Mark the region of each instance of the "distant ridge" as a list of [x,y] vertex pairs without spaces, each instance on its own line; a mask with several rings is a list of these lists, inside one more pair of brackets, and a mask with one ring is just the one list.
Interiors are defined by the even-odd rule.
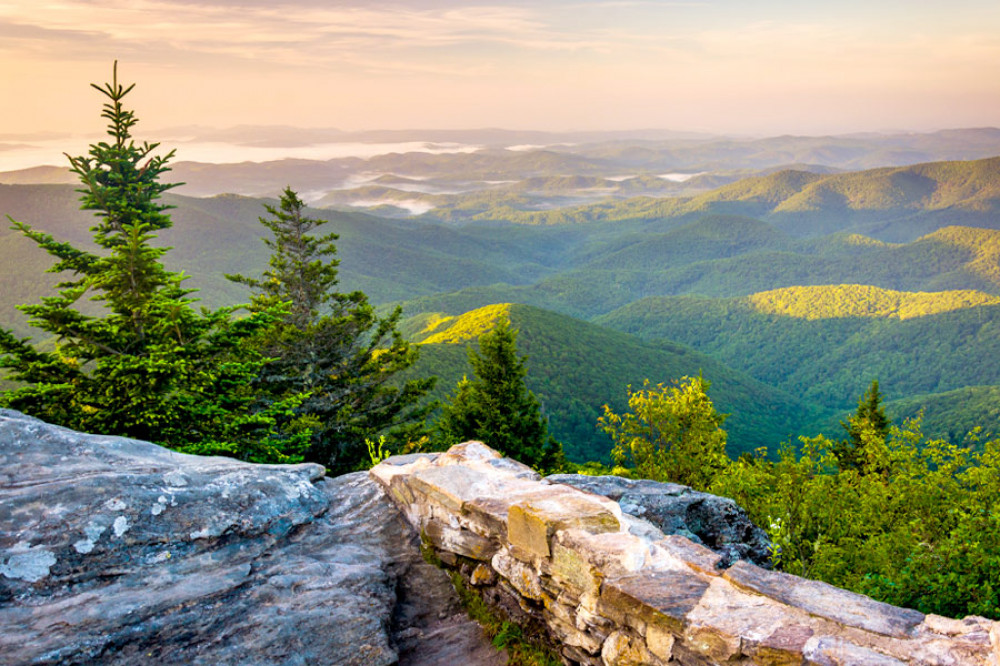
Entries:
[[66,184],[78,182],[78,177],[67,168],[52,166],[38,166],[20,170],[0,172],[0,184],[18,185],[27,184]]
[[833,174],[788,170],[746,178],[695,196],[676,198],[643,197],[584,205],[552,211],[490,211],[473,216],[474,220],[501,219],[517,223],[542,225],[566,223],[683,221],[707,214],[734,215],[764,219],[787,233],[802,237],[840,232],[861,233],[885,240],[909,240],[947,225],[958,225],[1000,228],[1000,156],[972,161],[938,162]]
[[759,312],[811,320],[852,317],[873,318],[880,317],[902,320],[959,310],[971,307],[1000,304],[1000,297],[972,290],[937,292],[903,292],[878,288],[868,285],[834,285],[790,287],[753,294],[745,300]]

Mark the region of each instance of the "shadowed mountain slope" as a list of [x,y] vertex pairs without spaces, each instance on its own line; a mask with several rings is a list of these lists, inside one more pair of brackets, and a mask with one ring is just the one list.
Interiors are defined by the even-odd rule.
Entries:
[[571,460],[608,459],[611,441],[595,427],[604,403],[620,411],[626,406],[626,386],[640,387],[645,379],[658,384],[701,373],[713,383],[709,393],[720,411],[732,414],[725,426],[729,433],[729,452],[735,456],[763,445],[772,445],[800,432],[826,413],[784,392],[765,385],[690,348],[670,342],[642,343],[637,338],[538,308],[515,304],[492,305],[455,316],[427,312],[406,320],[403,329],[420,344],[421,355],[412,375],[437,374],[440,378],[436,398],[450,395],[461,376],[470,374],[466,348],[484,332],[490,330],[499,316],[506,314],[519,332],[518,341],[519,352],[528,356],[527,384],[540,400],[554,436],[562,441]]
[[1000,308],[996,296],[975,292],[942,292],[930,294],[903,294],[857,285],[839,285],[813,288],[797,287],[735,299],[714,299],[699,297],[658,297],[641,300],[597,319],[598,323],[651,341],[664,338],[684,343],[758,379],[810,401],[840,409],[852,407],[872,379],[878,379],[885,395],[896,397],[945,392],[969,386],[1000,384],[1000,368],[990,360],[1000,356]]

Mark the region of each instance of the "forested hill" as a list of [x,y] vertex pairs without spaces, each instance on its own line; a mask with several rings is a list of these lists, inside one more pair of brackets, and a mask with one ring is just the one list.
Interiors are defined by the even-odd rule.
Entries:
[[645,343],[631,336],[538,308],[516,304],[496,304],[454,316],[427,312],[404,321],[402,330],[420,343],[420,360],[407,376],[438,374],[437,398],[451,394],[462,375],[471,375],[466,350],[483,333],[491,329],[500,315],[508,316],[514,328],[519,329],[518,348],[529,357],[527,383],[540,400],[554,436],[563,442],[568,456],[574,461],[607,460],[611,441],[595,425],[605,403],[620,411],[626,406],[627,387],[640,388],[644,380],[668,383],[683,376],[702,374],[711,381],[710,395],[721,411],[731,414],[725,425],[729,435],[729,451],[734,457],[745,451],[786,440],[828,416],[830,412],[807,405],[786,392],[768,386],[686,346],[667,342]]
[[[527,284],[559,270],[565,248],[576,245],[579,234],[571,230],[479,227],[459,229],[439,225],[386,219],[358,212],[309,210],[311,215],[330,220],[329,231],[337,233],[341,283],[345,290],[363,289],[375,303],[405,299],[477,285],[500,283]],[[224,279],[225,273],[256,274],[267,264],[268,250],[261,241],[262,230],[257,218],[264,213],[263,204],[272,200],[226,195],[203,199],[167,194],[163,199],[172,206],[173,227],[160,232],[155,244],[173,247],[165,259],[168,267],[191,274],[190,285],[200,289],[197,295],[211,308],[243,302],[249,297],[244,288]],[[78,194],[71,185],[0,185],[0,213],[83,247],[92,247],[89,229],[94,223],[93,214],[79,210]],[[50,257],[16,231],[0,224],[0,279],[5,288],[0,292],[0,324],[14,327],[18,334],[28,334],[26,319],[14,308],[17,304],[34,302],[50,292],[58,277],[44,272],[53,264]]]
[[501,205],[463,217],[460,205],[433,210],[428,214],[446,219],[499,220],[529,224],[555,224],[601,222],[653,222],[666,219],[688,220],[706,214],[725,214],[761,218],[792,235],[807,236],[854,231],[886,240],[906,241],[948,225],[963,224],[996,228],[1000,225],[995,214],[1000,208],[1000,157],[972,161],[931,163],[846,173],[830,174],[790,170],[744,179],[693,197],[669,198],[641,197],[552,210],[523,210]]
[[[597,319],[598,323],[653,341],[664,338],[683,342],[766,383],[826,407],[848,410],[868,381],[877,378],[887,397],[911,400],[900,404],[900,416],[915,416],[921,407],[927,408],[928,424],[935,434],[955,435],[957,429],[948,425],[947,420],[996,429],[995,408],[980,411],[978,419],[968,413],[973,405],[934,396],[970,387],[1000,386],[1000,367],[991,360],[1000,357],[1000,300],[997,296],[973,291],[901,293],[856,284],[819,287],[794,287],[738,298],[720,299],[686,296],[645,298]],[[976,395],[996,397],[996,393],[984,389]],[[959,410],[949,417],[945,410]]]
[[786,171],[763,177],[746,179],[691,200],[689,206],[693,209],[705,209],[724,202],[737,202],[760,206],[760,213],[767,214],[825,211],[893,211],[897,210],[930,211],[948,208],[981,212],[994,211],[1000,201],[1000,157],[974,161],[958,162],[941,162],[827,175],[790,171]]
[[441,311],[454,315],[492,302],[511,301],[526,303],[590,320],[641,299],[656,296],[693,295],[728,298],[795,286],[843,284],[863,284],[900,292],[974,290],[1000,296],[1000,230],[963,227],[947,227],[907,244],[892,244],[857,235],[841,235],[805,240],[793,240],[762,222],[748,218],[709,216],[668,232],[626,233],[608,240],[592,241],[576,254],[578,261],[529,285],[500,284],[469,287],[454,293],[428,295],[406,303],[408,312]]
[[[624,399],[624,385],[649,378],[664,381],[701,370],[716,384],[737,447],[771,445],[808,429],[814,412],[850,409],[871,379],[880,379],[888,401],[921,398],[930,422],[960,403],[947,394],[970,387],[983,387],[968,404],[988,405],[1000,380],[992,371],[996,348],[1000,287],[1000,158],[968,162],[948,162],[844,174],[786,171],[744,180],[692,198],[611,200],[597,206],[554,209],[551,213],[576,224],[537,226],[507,223],[508,214],[493,206],[494,222],[452,224],[427,215],[395,220],[355,211],[309,209],[309,214],[331,220],[327,229],[337,233],[342,289],[363,289],[376,305],[403,304],[406,315],[458,316],[494,303],[522,303],[546,310],[523,325],[525,345],[535,344],[535,323],[551,333],[531,372],[550,378],[594,373],[544,393],[557,435],[604,456],[593,422],[603,402]],[[215,306],[246,301],[247,292],[224,279],[225,273],[258,274],[268,262],[258,220],[266,200],[230,195],[200,199],[167,193],[174,225],[155,242],[175,247],[166,257],[170,268],[187,271],[205,304]],[[87,248],[92,215],[79,210],[78,195],[70,185],[0,185],[0,213]],[[49,257],[16,232],[0,228],[0,321],[22,335],[32,334],[15,304],[37,302],[56,282]],[[440,364],[442,374],[457,380],[464,363],[461,337],[452,324],[424,345],[426,358]],[[773,392],[775,419],[756,397],[742,402],[727,395],[733,375],[750,396]],[[556,361],[559,347],[586,349],[566,371]],[[802,400],[794,417],[783,406],[789,393]],[[559,187],[595,184],[591,179],[561,178]],[[582,319],[617,329],[635,338],[587,326]],[[704,359],[682,365],[676,359]],[[974,420],[957,414],[955,423]],[[399,175],[384,184],[401,184]]]

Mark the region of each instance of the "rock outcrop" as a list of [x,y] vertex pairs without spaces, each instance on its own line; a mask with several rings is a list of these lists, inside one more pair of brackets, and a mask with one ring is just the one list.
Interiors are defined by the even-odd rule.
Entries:
[[466,617],[445,574],[422,561],[414,531],[364,472],[328,480],[319,465],[269,466],[178,454],[143,441],[84,435],[0,409],[0,664],[325,664],[453,666],[458,663],[497,664],[504,660]]
[[543,481],[531,469],[502,457],[484,445],[473,442],[454,447],[446,453],[390,458],[370,471],[445,563],[460,571],[487,598],[518,621],[546,632],[567,663],[595,665],[674,664],[804,664],[820,666],[924,664],[930,666],[993,665],[1000,663],[1000,623],[976,617],[954,620],[895,607],[821,583],[766,570],[742,558],[726,568],[725,557],[683,536],[666,534],[649,522],[625,513],[616,501],[562,484]]
[[607,478],[540,478],[532,470],[473,442],[443,453],[393,457],[371,471],[328,479],[316,465],[270,466],[182,455],[148,443],[121,438],[83,435],[0,409],[0,664],[322,664],[427,666],[498,665],[505,661],[462,612],[445,573],[421,560],[419,538],[431,543],[441,559],[514,619],[547,634],[567,663],[614,665],[635,664],[1000,665],[1000,624],[980,618],[953,620],[896,608],[823,584],[769,571],[754,564],[766,544],[732,503],[681,488]]
[[553,475],[545,478],[549,482],[569,485],[613,500],[618,503],[623,513],[648,521],[666,535],[679,535],[687,538],[696,544],[705,546],[723,557],[718,565],[724,568],[739,560],[747,560],[757,565],[768,567],[770,542],[765,532],[751,522],[745,511],[731,499],[697,491],[683,485],[645,480],[635,480],[612,476]]

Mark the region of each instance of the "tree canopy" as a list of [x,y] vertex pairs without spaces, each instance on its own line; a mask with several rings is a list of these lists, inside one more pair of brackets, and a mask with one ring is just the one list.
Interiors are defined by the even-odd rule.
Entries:
[[630,394],[630,411],[620,416],[608,410],[602,422],[617,441],[616,458],[630,467],[615,469],[616,473],[683,483],[736,500],[772,539],[772,565],[783,571],[821,580],[894,604],[955,617],[976,614],[1000,619],[1000,439],[982,442],[977,450],[923,437],[918,420],[895,426],[885,417],[877,382],[873,382],[859,402],[858,413],[846,424],[849,440],[837,443],[821,436],[799,439],[798,447],[787,441],[773,460],[764,448],[731,461],[723,453],[722,417],[715,412],[699,378],[683,378],[675,387],[647,386]]
[[468,353],[469,361],[475,373],[473,379],[463,378],[458,384],[450,401],[445,404],[438,426],[444,440],[449,444],[472,439],[479,440],[503,454],[540,469],[551,470],[560,467],[563,462],[562,446],[550,436],[537,399],[525,385],[526,359],[517,354],[517,330],[512,328],[507,317],[502,315],[493,329],[482,334],[478,339],[478,351],[470,346]]
[[417,358],[417,348],[405,341],[397,329],[400,310],[379,318],[363,292],[339,293],[335,234],[313,235],[328,220],[306,217],[304,203],[290,187],[284,190],[278,207],[266,205],[267,216],[258,219],[273,235],[263,241],[272,251],[267,269],[259,279],[234,274],[226,277],[252,288],[251,311],[263,313],[280,306],[288,310],[267,333],[259,349],[270,360],[261,370],[257,384],[265,404],[301,394],[305,396],[295,411],[296,419],[289,423],[290,433],[310,432],[310,441],[305,458],[325,465],[337,472],[350,471],[368,459],[365,439],[388,433],[399,445],[419,437],[423,420],[432,406],[421,402],[435,378],[416,379],[393,385],[395,374],[411,366]]
[[643,388],[635,391],[629,390],[628,411],[620,416],[607,405],[598,425],[611,436],[615,444],[612,455],[617,465],[634,467],[635,473],[642,477],[688,485],[700,490],[706,490],[728,462],[725,451],[727,433],[721,428],[726,416],[717,412],[707,393],[710,383],[701,376],[683,378],[673,386],[644,384]]
[[138,120],[134,112],[126,108],[123,101],[135,86],[118,83],[116,62],[112,82],[94,86],[106,99],[101,116],[108,120],[108,140],[92,145],[88,155],[69,158],[72,171],[79,177],[82,209],[94,211],[98,221],[91,229],[97,251],[81,249],[13,220],[13,226],[56,259],[50,271],[68,275],[57,286],[57,294],[43,298],[41,303],[19,307],[47,337],[38,347],[6,330],[0,332],[1,365],[20,386],[1,395],[0,404],[81,431],[137,437],[182,450],[228,454],[252,460],[282,461],[295,459],[295,442],[281,441],[274,428],[284,410],[298,399],[294,395],[264,411],[250,409],[253,396],[250,387],[264,360],[252,342],[281,315],[276,309],[262,309],[247,318],[233,318],[233,308],[195,311],[192,290],[182,286],[186,276],[167,269],[162,260],[168,249],[153,244],[157,232],[172,226],[167,207],[157,201],[162,193],[175,185],[159,182],[174,151],[157,156],[158,143],[135,143],[131,133]]
[[885,473],[887,469],[887,452],[885,443],[890,431],[891,424],[882,405],[882,397],[877,379],[873,381],[859,401],[856,414],[841,424],[847,434],[847,438],[833,443],[832,451],[841,469],[853,469],[863,473]]

